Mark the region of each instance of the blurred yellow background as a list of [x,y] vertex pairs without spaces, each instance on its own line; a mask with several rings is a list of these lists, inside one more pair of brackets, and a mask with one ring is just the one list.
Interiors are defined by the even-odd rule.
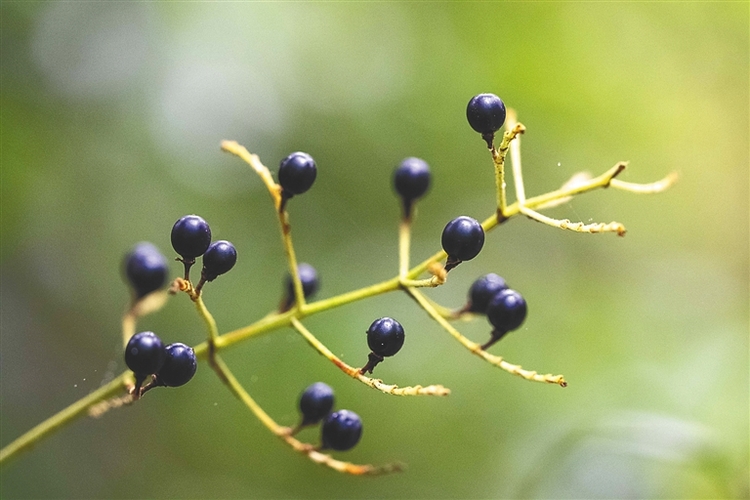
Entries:
[[[392,170],[406,156],[419,156],[433,168],[433,187],[418,209],[412,246],[415,263],[436,252],[444,223],[457,216],[489,217],[495,200],[490,156],[465,119],[465,103],[478,92],[500,95],[529,129],[521,142],[528,195],[554,190],[577,171],[602,172],[623,159],[631,163],[620,179],[648,183],[677,170],[681,182],[663,195],[646,196],[601,189],[548,212],[575,221],[621,221],[628,236],[572,234],[518,218],[490,233],[480,257],[453,270],[447,285],[428,294],[449,307],[461,306],[473,279],[496,271],[527,298],[530,314],[524,326],[490,350],[529,369],[565,374],[569,388],[530,383],[491,367],[470,355],[402,294],[387,295],[312,317],[304,323],[333,351],[355,366],[365,362],[365,331],[373,319],[390,314],[404,324],[407,340],[401,352],[378,367],[375,375],[398,385],[441,383],[453,389],[449,398],[396,398],[377,393],[343,376],[290,329],[252,340],[227,351],[225,359],[253,396],[280,424],[294,425],[298,394],[310,383],[323,380],[335,388],[338,406],[361,414],[365,428],[361,444],[336,458],[366,463],[407,462],[406,473],[373,479],[347,477],[312,464],[271,436],[202,363],[194,380],[184,388],[153,391],[137,405],[76,422],[0,469],[2,498],[679,498],[748,497],[748,208],[749,12],[748,3],[178,3],[5,2],[0,6],[2,211],[0,277],[2,362],[0,369],[2,445],[124,370],[119,321],[129,295],[120,275],[121,256],[137,241],[150,240],[171,258],[169,231],[179,216],[197,212],[210,223],[215,238],[234,241],[239,254],[236,268],[205,288],[205,300],[223,332],[251,323],[279,304],[285,261],[268,194],[243,162],[218,150],[220,139],[236,139],[273,169],[290,151],[305,150],[316,159],[320,173],[313,190],[292,200],[289,207],[298,257],[319,269],[322,299],[395,275],[399,205],[390,187]],[[170,342],[200,343],[205,331],[186,296],[138,324]],[[490,325],[480,318],[457,327],[476,342],[486,340]],[[301,436],[316,442],[315,430]]]

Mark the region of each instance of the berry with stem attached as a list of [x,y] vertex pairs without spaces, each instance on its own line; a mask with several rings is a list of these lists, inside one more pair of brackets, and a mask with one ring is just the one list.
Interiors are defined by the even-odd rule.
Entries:
[[371,324],[367,331],[367,342],[371,352],[368,356],[368,361],[366,365],[360,369],[360,373],[371,373],[377,364],[383,361],[384,357],[389,357],[394,355],[400,350],[404,343],[405,337],[404,329],[400,323],[394,319],[389,317],[384,317],[376,320]]
[[499,97],[493,94],[487,93],[474,96],[468,103],[466,113],[469,124],[476,131],[480,133],[487,144],[488,148],[492,148],[494,134],[503,126],[506,116],[506,110],[505,105]]
[[235,247],[231,242],[224,240],[218,240],[210,245],[203,256],[203,266],[200,281],[195,291],[199,293],[203,285],[207,282],[213,281],[216,277],[229,271],[236,264],[237,254]]
[[394,173],[393,180],[394,186],[396,191],[402,199],[404,212],[404,219],[409,221],[414,202],[425,194],[429,188],[431,175],[429,166],[424,160],[414,157],[410,157],[403,160]]
[[299,408],[303,418],[297,428],[318,423],[327,415],[331,412],[334,404],[334,397],[333,388],[322,382],[316,382],[305,389],[300,398],[299,403]]
[[525,300],[518,291],[510,289],[504,289],[497,293],[490,301],[486,310],[487,318],[494,328],[491,334],[490,340],[482,346],[483,350],[488,348],[499,340],[507,333],[520,327],[527,315],[527,305]]
[[445,267],[446,272],[450,270],[459,264],[463,261],[471,260],[478,255],[483,246],[485,238],[484,230],[479,222],[472,218],[467,216],[461,216],[454,219],[447,224],[443,231],[441,240],[443,249],[447,253],[448,257]]
[[[299,263],[297,268],[303,290],[303,294],[305,298],[310,297],[317,292],[320,286],[320,281],[316,270],[312,265],[305,263]],[[280,312],[284,312],[290,309],[295,302],[294,283],[291,275],[287,274],[285,281],[285,295],[280,307]]]
[[189,281],[189,271],[191,266],[195,263],[195,259],[205,253],[211,242],[211,231],[209,225],[202,217],[195,215],[186,215],[177,220],[173,226],[171,233],[171,242],[174,249],[180,256],[185,268],[185,279]]
[[146,331],[134,334],[126,345],[125,352],[125,361],[128,368],[134,372],[136,384],[133,398],[137,399],[140,395],[140,389],[142,384],[148,376],[157,373],[165,362],[166,356],[165,346],[159,337],[151,331]]
[[194,349],[182,343],[174,343],[166,346],[165,351],[166,356],[163,364],[156,374],[156,380],[154,385],[159,386],[177,387],[185,384],[190,381],[196,372],[197,368],[197,361]]
[[504,279],[495,273],[491,273],[478,278],[471,286],[469,292],[469,298],[466,310],[478,314],[485,314],[490,300],[500,291],[508,288]]
[[278,173],[279,183],[282,189],[281,193],[282,199],[280,210],[283,211],[286,201],[295,195],[302,194],[310,189],[316,178],[317,173],[317,169],[315,161],[309,154],[302,152],[296,152],[289,155],[281,161]]
[[321,433],[321,443],[320,450],[330,449],[338,451],[345,451],[354,447],[359,441],[361,437],[363,428],[361,418],[355,413],[349,410],[340,410],[328,415],[323,422]]
[[168,271],[167,260],[153,244],[146,242],[141,242],[134,246],[133,248],[125,257],[123,265],[126,277],[133,290],[136,301],[153,292],[163,287],[167,281]]

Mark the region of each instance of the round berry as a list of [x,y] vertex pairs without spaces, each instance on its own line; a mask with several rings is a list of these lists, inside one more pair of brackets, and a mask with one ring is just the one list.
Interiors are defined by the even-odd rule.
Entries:
[[309,154],[302,152],[295,152],[283,159],[280,163],[278,174],[279,184],[282,186],[283,194],[286,198],[290,198],[294,195],[301,194],[309,190],[315,180],[317,173],[317,168],[314,160]]
[[321,435],[322,449],[331,449],[339,451],[345,451],[351,449],[359,442],[362,432],[362,423],[360,417],[354,412],[347,410],[340,410],[328,415],[323,422]]
[[205,253],[209,246],[211,241],[211,231],[207,222],[199,216],[195,215],[187,215],[176,221],[171,232],[171,242],[174,249],[183,259],[191,261]]
[[161,368],[166,358],[166,354],[164,345],[160,338],[151,331],[145,331],[133,335],[127,344],[125,351],[125,361],[128,368],[134,372],[138,378],[142,378],[155,373]]
[[449,258],[460,262],[470,260],[477,256],[481,250],[483,246],[485,238],[484,230],[479,222],[472,218],[467,216],[460,216],[449,222],[445,227],[442,234],[442,246]]
[[525,319],[527,314],[527,305],[525,300],[517,291],[510,289],[506,289],[497,293],[490,301],[486,311],[488,319],[495,329],[495,331],[501,335],[505,333],[519,328]]
[[125,256],[124,263],[124,268],[126,276],[135,293],[137,300],[163,287],[167,281],[168,271],[167,260],[153,244],[146,242],[140,242]]
[[395,355],[403,346],[405,338],[404,330],[401,324],[393,318],[388,317],[384,317],[374,321],[366,332],[368,345],[372,352],[381,358]]
[[[305,298],[312,296],[318,290],[320,283],[316,269],[308,263],[300,263],[297,267],[303,290],[303,294]],[[287,295],[294,302],[294,284],[291,276],[287,275],[285,284]]]
[[166,356],[163,364],[156,374],[157,383],[164,386],[175,387],[183,385],[192,379],[197,369],[197,363],[196,356],[192,348],[182,343],[174,343],[166,346],[165,350]]
[[495,273],[491,273],[477,279],[472,285],[469,291],[469,311],[474,313],[485,314],[490,300],[500,291],[508,288],[504,279]]
[[332,388],[323,382],[316,382],[305,389],[300,398],[299,403],[299,408],[302,414],[303,419],[301,425],[307,425],[314,424],[318,422],[331,412],[334,402],[334,394]]
[[225,240],[219,240],[210,245],[203,256],[202,280],[211,282],[218,276],[227,272],[232,269],[236,262],[237,256],[236,250],[233,244]]
[[404,205],[407,218],[410,214],[410,211],[413,201],[423,196],[427,191],[430,184],[431,174],[428,164],[423,160],[415,157],[411,157],[403,160],[394,173],[393,180],[395,189],[404,201]]
[[492,135],[502,127],[505,121],[506,115],[506,110],[505,105],[499,97],[493,94],[487,93],[474,96],[468,103],[466,113],[468,121],[471,127],[477,132],[484,135]]

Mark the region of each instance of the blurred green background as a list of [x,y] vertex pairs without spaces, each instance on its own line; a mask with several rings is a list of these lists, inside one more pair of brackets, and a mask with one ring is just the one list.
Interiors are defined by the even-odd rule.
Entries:
[[[215,237],[234,241],[240,256],[235,270],[206,287],[205,300],[224,332],[249,324],[278,304],[285,264],[273,213],[261,183],[240,160],[219,151],[220,139],[237,139],[273,169],[292,150],[308,151],[320,166],[315,188],[289,203],[298,258],[314,264],[322,276],[321,299],[395,275],[398,205],[390,186],[392,169],[404,156],[421,156],[432,166],[434,187],[418,208],[412,259],[418,262],[438,249],[443,224],[463,213],[482,219],[493,211],[494,190],[490,155],[465,120],[465,103],[478,92],[498,93],[528,128],[522,147],[528,194],[553,190],[580,169],[600,173],[623,159],[631,162],[621,179],[649,183],[677,170],[681,181],[665,194],[646,196],[603,189],[549,211],[554,216],[587,222],[619,220],[628,227],[628,236],[571,234],[517,218],[490,234],[481,256],[453,271],[447,285],[428,294],[445,305],[459,307],[475,277],[495,271],[525,295],[531,312],[524,326],[491,350],[529,369],[566,375],[568,389],[530,383],[485,364],[465,351],[402,294],[387,295],[312,317],[304,323],[335,352],[354,366],[366,361],[365,329],[374,318],[391,314],[404,324],[408,340],[399,355],[379,366],[375,375],[398,385],[441,383],[454,390],[449,398],[397,398],[379,394],[343,376],[289,329],[237,345],[224,357],[253,396],[281,425],[295,424],[298,394],[318,379],[335,387],[338,406],[360,413],[366,426],[361,444],[336,458],[364,463],[407,462],[407,473],[373,479],[350,477],[316,466],[278,442],[202,364],[193,382],[180,389],[155,391],[135,406],[76,422],[1,469],[0,494],[3,498],[528,498],[748,497],[748,209],[749,8],[747,3],[180,3],[3,2],[0,29],[2,57],[1,409],[2,445],[124,370],[119,322],[129,294],[120,276],[121,257],[136,241],[150,240],[172,257],[168,233],[177,217],[196,212],[209,220]],[[138,324],[172,342],[200,343],[205,333],[186,296]],[[490,325],[480,319],[457,325],[470,339],[485,341]],[[316,442],[316,430],[301,435]]]

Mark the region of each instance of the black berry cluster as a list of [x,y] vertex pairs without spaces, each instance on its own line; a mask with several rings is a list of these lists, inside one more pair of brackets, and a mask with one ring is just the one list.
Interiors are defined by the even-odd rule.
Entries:
[[527,303],[520,293],[509,288],[504,279],[496,274],[492,273],[476,279],[470,288],[468,301],[463,311],[486,315],[493,328],[490,340],[481,347],[486,349],[502,338],[506,333],[518,329],[525,320],[527,313]]
[[167,259],[161,253],[153,244],[146,242],[142,242],[135,245],[131,251],[127,253],[124,259],[123,266],[125,275],[132,289],[134,297],[134,303],[147,295],[160,289],[166,284],[168,273]]
[[302,415],[300,424],[291,431],[295,433],[303,427],[316,424],[322,421],[321,430],[321,444],[319,449],[324,450],[329,449],[339,451],[345,451],[351,449],[359,442],[362,432],[362,423],[360,417],[354,412],[344,409],[332,412],[334,404],[334,393],[330,386],[322,382],[316,382],[304,390],[299,401],[299,408]]
[[195,288],[199,293],[204,284],[229,271],[236,263],[237,253],[233,244],[225,240],[211,242],[212,233],[209,225],[202,217],[195,215],[186,215],[177,220],[173,226],[171,234],[171,240],[173,248],[180,256],[179,260],[185,265],[185,279],[189,280],[189,268],[194,264],[197,257],[203,256],[203,264],[200,283]]
[[[197,362],[195,354],[192,348],[181,343],[170,344],[165,346],[161,339],[150,330],[134,334],[125,347],[125,361],[128,368],[134,372],[135,382],[134,399],[139,398],[145,390],[158,386],[176,387],[186,384],[195,374],[197,367]],[[144,382],[149,376],[153,376],[153,382],[146,387],[142,387]]]
[[376,365],[383,361],[384,357],[389,357],[395,355],[402,347],[404,343],[405,337],[404,329],[400,323],[394,319],[389,317],[383,317],[376,320],[371,324],[366,333],[368,346],[372,350],[368,356],[368,363],[359,371],[362,373],[372,372]]

